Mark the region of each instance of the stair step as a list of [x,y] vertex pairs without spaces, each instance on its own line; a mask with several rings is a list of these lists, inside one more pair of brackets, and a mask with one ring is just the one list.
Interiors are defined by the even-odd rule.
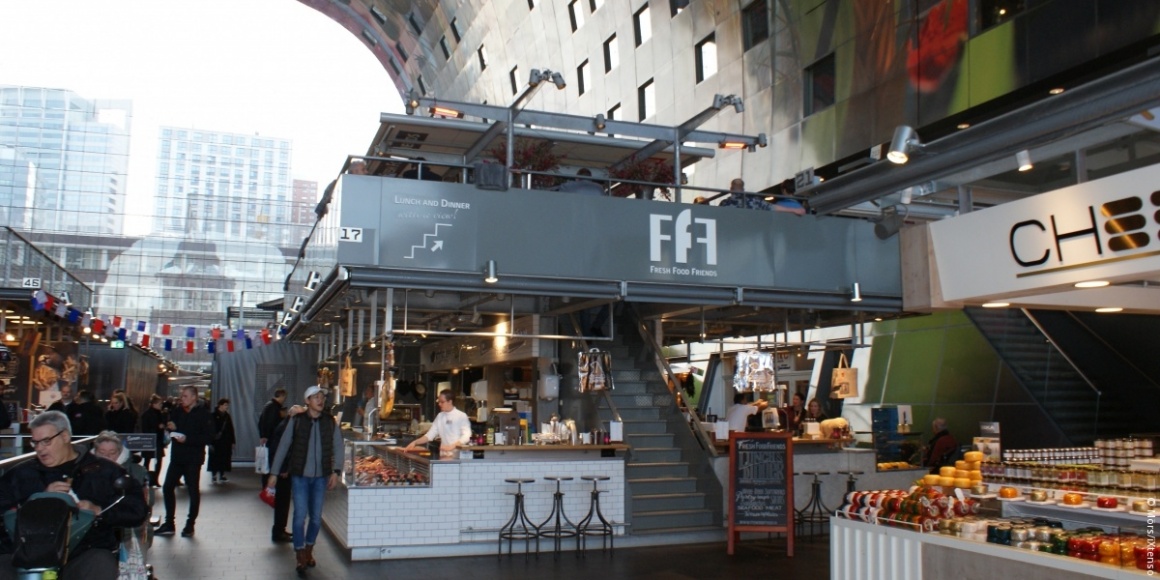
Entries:
[[667,422],[662,420],[632,420],[626,419],[622,422],[625,435],[636,434],[654,433],[659,434],[667,433]]
[[686,462],[671,462],[639,463],[630,461],[625,464],[626,478],[672,477],[681,477],[689,475],[689,464]]
[[639,449],[674,448],[674,435],[670,433],[642,433],[632,434],[626,433],[625,436],[626,443],[630,445],[633,449]]
[[645,530],[656,529],[668,529],[680,527],[707,526],[713,524],[713,511],[706,509],[687,509],[683,510],[672,510],[637,512],[632,513],[632,528],[634,533]]
[[632,478],[625,477],[634,499],[639,494],[651,495],[669,493],[686,493],[697,492],[695,477],[654,477]]
[[637,495],[632,498],[634,513],[657,511],[694,509],[705,509],[705,493],[694,493],[648,494]]
[[682,457],[682,449],[671,447],[652,448],[644,447],[633,447],[631,454],[632,460],[639,461],[644,463],[667,462],[679,462]]

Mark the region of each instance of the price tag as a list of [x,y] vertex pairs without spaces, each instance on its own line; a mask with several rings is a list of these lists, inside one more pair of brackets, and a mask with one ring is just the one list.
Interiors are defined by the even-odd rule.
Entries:
[[343,242],[361,243],[363,240],[363,228],[347,227],[340,227],[339,236],[338,241]]

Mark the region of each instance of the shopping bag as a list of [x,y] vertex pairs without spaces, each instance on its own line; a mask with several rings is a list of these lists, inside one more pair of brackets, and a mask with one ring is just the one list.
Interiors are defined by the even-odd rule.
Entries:
[[832,370],[831,387],[831,398],[838,399],[852,398],[858,396],[858,384],[857,369],[850,367],[845,353],[841,353],[838,365]]
[[268,448],[264,445],[260,445],[255,448],[255,472],[258,474],[269,474],[269,453]]
[[593,348],[586,352],[579,353],[578,357],[579,389],[581,393],[607,390],[611,390],[613,386],[611,371],[611,353]]
[[144,555],[139,542],[135,534],[128,534],[126,540],[121,543],[119,551],[118,580],[149,580],[149,573],[144,560]]
[[258,496],[261,500],[272,508],[274,507],[275,503],[275,488],[269,487],[263,487],[263,489],[259,492]]

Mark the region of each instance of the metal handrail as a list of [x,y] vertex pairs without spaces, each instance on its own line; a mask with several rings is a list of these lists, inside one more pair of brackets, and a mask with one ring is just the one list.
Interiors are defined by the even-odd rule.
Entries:
[[1041,334],[1047,338],[1054,349],[1083,380],[1093,391],[1096,395],[1095,409],[1093,429],[1093,433],[1098,437],[1099,431],[1099,422],[1102,393],[1087,376],[1063,350],[1059,348],[1037,319],[1031,313],[1028,309],[1021,309],[1022,313],[1026,316]]
[[[676,407],[676,400],[678,385],[677,379],[668,362],[662,355],[662,349],[655,337],[640,318],[636,311],[629,306],[634,318],[634,323],[644,342],[666,385],[673,397],[673,406]],[[694,436],[712,458],[718,455],[715,446],[705,433],[705,430],[697,413],[686,405],[689,410],[690,426]]]

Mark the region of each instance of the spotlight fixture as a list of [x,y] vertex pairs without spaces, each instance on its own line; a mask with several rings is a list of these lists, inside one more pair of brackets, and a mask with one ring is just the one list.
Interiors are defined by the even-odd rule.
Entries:
[[484,273],[484,282],[488,284],[494,284],[498,282],[497,267],[495,260],[488,260]]
[[1074,284],[1074,287],[1079,288],[1099,288],[1109,286],[1111,282],[1104,280],[1092,280],[1090,281],[1085,281]]
[[982,308],[1005,308],[1011,305],[1007,302],[994,301],[996,302],[989,302],[982,304]]
[[957,129],[962,130],[969,128],[971,125],[967,122],[962,122],[964,123],[959,123],[956,127]]
[[1016,153],[1016,156],[1018,171],[1023,172],[1030,171],[1033,167],[1029,151],[1025,149]]
[[559,91],[566,88],[566,82],[561,74],[547,69],[542,70],[538,69],[532,69],[529,78],[528,87],[536,87],[542,82],[549,81],[553,83]]
[[1065,92],[1065,88],[1061,87],[1056,87],[1049,90],[1049,94],[1052,95],[1058,95],[1064,92]]
[[898,164],[904,164],[908,162],[910,153],[922,147],[918,134],[913,128],[907,125],[899,125],[895,130],[887,155],[887,159],[893,163]]
[[315,290],[320,282],[320,274],[316,271],[311,270],[309,273],[306,281],[304,287],[307,291],[312,292]]
[[603,131],[606,127],[606,117],[602,114],[597,114],[594,119],[594,126],[597,131]]
[[[899,232],[903,226],[909,211],[905,205],[894,205],[883,208],[880,217],[875,225],[874,230],[876,237],[882,240],[888,239]],[[898,209],[901,207],[904,213],[900,214]]]
[[852,288],[852,292],[850,300],[852,302],[861,302],[863,298],[860,289],[860,285],[858,282],[854,282]]

